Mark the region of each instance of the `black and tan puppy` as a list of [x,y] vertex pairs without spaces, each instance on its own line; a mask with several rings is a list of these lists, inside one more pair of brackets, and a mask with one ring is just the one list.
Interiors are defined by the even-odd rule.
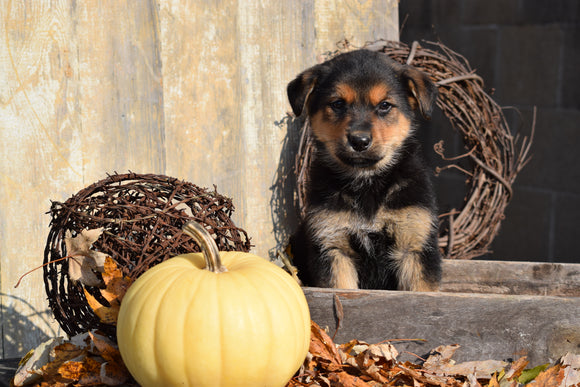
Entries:
[[310,165],[306,199],[306,216],[291,242],[295,263],[304,285],[341,288],[392,289],[425,291],[436,290],[440,279],[441,261],[437,244],[436,206],[429,178],[420,156],[419,146],[413,135],[425,118],[429,118],[438,90],[425,74],[412,67],[399,64],[382,53],[365,50],[359,50],[339,55],[328,61],[307,69],[287,86],[289,101],[296,116],[307,114],[315,142],[314,155]]

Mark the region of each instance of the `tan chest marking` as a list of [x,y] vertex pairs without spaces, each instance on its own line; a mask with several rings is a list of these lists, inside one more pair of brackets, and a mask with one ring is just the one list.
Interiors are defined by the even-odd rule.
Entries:
[[322,253],[331,259],[331,286],[339,288],[358,288],[358,276],[355,263],[356,253],[350,246],[350,235],[357,234],[362,241],[368,240],[367,235],[373,232],[380,232],[385,230],[394,241],[391,254],[393,269],[397,272],[401,290],[432,290],[425,281],[420,258],[420,254],[429,237],[435,219],[429,211],[421,207],[414,206],[396,210],[386,209],[380,210],[374,218],[370,220],[365,219],[353,211],[318,211],[310,216],[309,225],[314,237],[322,246]]

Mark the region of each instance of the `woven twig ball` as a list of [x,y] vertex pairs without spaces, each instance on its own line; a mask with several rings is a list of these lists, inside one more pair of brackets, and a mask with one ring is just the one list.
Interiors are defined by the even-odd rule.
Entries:
[[[482,78],[477,75],[464,57],[440,43],[424,43],[429,47],[423,47],[416,42],[410,47],[397,41],[379,41],[366,44],[364,48],[382,52],[398,62],[411,65],[428,74],[438,88],[439,94],[437,105],[463,139],[465,151],[462,155],[445,155],[443,140],[434,145],[435,150],[448,165],[436,169],[436,174],[447,168],[456,168],[465,174],[468,194],[461,206],[445,214],[440,214],[439,245],[445,257],[451,259],[469,259],[488,253],[490,245],[497,234],[501,223],[505,217],[505,210],[513,194],[512,185],[517,175],[529,160],[529,152],[532,141],[535,123],[533,122],[530,137],[513,136],[500,106],[485,92]],[[303,124],[301,143],[296,158],[297,193],[298,205],[303,214],[305,193],[307,189],[308,171],[313,150],[313,140],[307,119]],[[337,55],[358,48],[345,41],[339,50],[324,54],[320,60],[327,60]],[[462,159],[472,167],[466,170],[458,164]]]
[[115,333],[115,326],[101,322],[88,305],[83,288],[106,305],[107,301],[102,299],[98,290],[71,280],[68,273],[68,260],[58,260],[67,256],[65,236],[68,230],[73,237],[86,229],[104,228],[103,232],[92,248],[110,256],[129,278],[135,279],[147,269],[176,255],[201,251],[194,241],[182,233],[181,228],[187,221],[194,220],[205,226],[215,238],[220,251],[249,251],[251,246],[247,233],[234,225],[230,217],[234,210],[231,199],[217,193],[180,180],[162,175],[128,173],[112,175],[83,189],[63,203],[53,202],[49,213],[52,218],[44,256],[44,281],[50,307],[63,330],[70,336],[97,328],[113,338]]

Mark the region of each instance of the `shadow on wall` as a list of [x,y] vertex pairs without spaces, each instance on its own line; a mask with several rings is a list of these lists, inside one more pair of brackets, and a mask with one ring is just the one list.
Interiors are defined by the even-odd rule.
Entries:
[[[52,317],[52,312],[48,309],[41,311],[36,309],[24,299],[10,295],[0,293],[2,300],[1,318],[2,326],[2,359],[21,357],[40,343],[58,335],[51,323]],[[39,326],[31,322],[33,319],[39,323]],[[11,301],[9,303],[5,302],[7,298]]]
[[287,115],[274,124],[281,130],[286,130],[286,134],[283,141],[278,167],[274,176],[272,185],[270,189],[272,192],[270,203],[272,217],[273,231],[276,242],[276,247],[269,251],[270,259],[280,263],[279,253],[284,251],[288,244],[288,240],[297,227],[299,220],[299,207],[296,195],[297,180],[295,160],[301,140],[302,127],[304,123],[302,119]]

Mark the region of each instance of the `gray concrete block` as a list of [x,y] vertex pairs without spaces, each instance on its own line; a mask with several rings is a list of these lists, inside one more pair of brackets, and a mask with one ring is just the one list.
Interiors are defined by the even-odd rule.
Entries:
[[577,23],[580,18],[580,2],[573,0],[552,0],[548,1],[544,0],[526,0],[521,1],[519,18],[521,22],[532,24],[551,23]]
[[578,152],[580,129],[578,125],[580,121],[580,111],[572,110],[548,109],[542,108],[538,110],[536,131],[531,153],[533,157],[529,163],[522,171],[516,180],[516,184],[554,192],[580,194],[580,152]]
[[551,193],[529,189],[515,187],[513,198],[506,208],[505,219],[501,224],[500,230],[492,244],[492,253],[484,258],[491,259],[521,261],[551,261],[549,236],[551,224],[552,202],[552,197]]
[[478,0],[463,0],[463,8],[462,23],[467,25],[472,24],[512,24],[518,22],[519,12],[519,0],[488,0],[484,1]]
[[564,33],[565,37],[563,47],[562,75],[560,80],[561,84],[561,94],[560,103],[562,107],[573,109],[580,110],[580,70],[580,51],[579,47],[580,35],[580,24],[577,24],[573,27],[565,28]]
[[580,195],[560,194],[555,197],[555,208],[553,238],[554,262],[580,263],[580,251],[578,248],[578,243],[580,240],[580,227],[579,223],[580,215]]
[[561,57],[560,52],[564,37],[562,30],[557,26],[517,26],[500,28],[498,72],[498,83],[497,94],[502,105],[541,105],[554,107],[558,105],[559,63]]

